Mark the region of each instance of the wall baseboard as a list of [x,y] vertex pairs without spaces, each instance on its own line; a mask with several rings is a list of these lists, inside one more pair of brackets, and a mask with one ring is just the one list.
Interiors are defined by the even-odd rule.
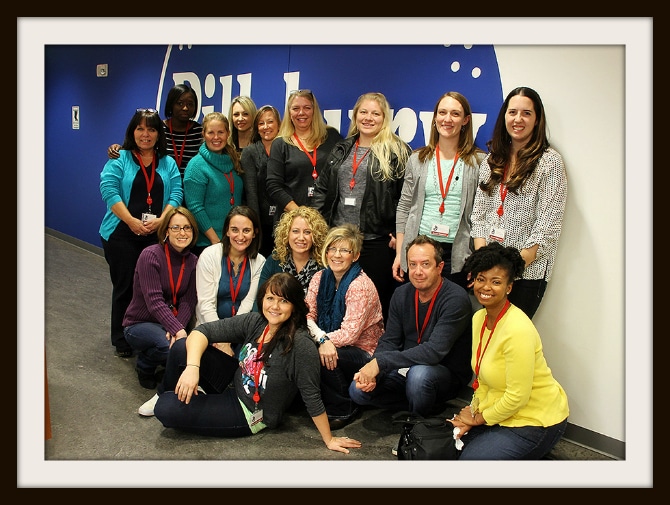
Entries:
[[[625,460],[625,442],[621,441],[570,423],[568,422],[563,439],[592,451],[605,455],[617,460]],[[466,405],[470,403],[473,393],[473,389],[469,386],[465,386],[457,397]]]
[[76,238],[53,229],[45,226],[45,231],[47,234],[60,239],[73,245],[86,250],[93,253],[104,257],[104,252],[102,247],[97,247],[89,243]]

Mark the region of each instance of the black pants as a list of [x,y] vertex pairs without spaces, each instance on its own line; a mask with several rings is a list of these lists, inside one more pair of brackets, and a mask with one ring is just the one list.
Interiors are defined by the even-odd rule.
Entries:
[[391,296],[398,285],[401,285],[393,278],[392,271],[392,267],[395,257],[395,251],[388,246],[391,237],[386,236],[375,239],[364,240],[360,257],[359,262],[364,272],[368,275],[375,285],[380,299],[384,321],[386,323]]
[[345,346],[337,349],[338,354],[337,367],[329,371],[325,366],[321,366],[321,394],[329,419],[347,419],[353,415],[357,407],[349,395],[349,387],[356,372],[371,359],[364,350],[354,346]]
[[128,351],[132,350],[131,346],[126,342],[122,324],[125,312],[132,299],[134,274],[137,261],[142,250],[147,246],[158,242],[155,234],[145,237],[126,237],[122,230],[117,229],[110,237],[108,241],[101,238],[105,258],[109,266],[110,277],[112,284],[111,325],[110,330],[111,342],[118,351]]
[[547,281],[543,279],[518,279],[513,282],[512,290],[508,296],[509,301],[524,311],[531,320],[540,305],[547,286]]

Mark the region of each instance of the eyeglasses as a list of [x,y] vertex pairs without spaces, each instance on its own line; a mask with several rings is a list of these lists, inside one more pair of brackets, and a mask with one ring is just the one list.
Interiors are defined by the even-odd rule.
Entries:
[[192,232],[193,229],[192,226],[188,225],[181,226],[177,225],[173,225],[168,227],[171,232],[177,233],[182,230],[187,233]]
[[136,112],[144,112],[152,114],[158,113],[159,112],[155,109],[151,108],[138,108],[137,107]]
[[293,96],[297,94],[306,94],[313,95],[312,91],[309,89],[297,89],[299,90],[294,90],[290,91],[289,96]]
[[349,255],[353,253],[354,252],[350,249],[342,248],[330,247],[326,249],[326,252],[333,255],[337,253],[338,253],[344,256],[345,255]]

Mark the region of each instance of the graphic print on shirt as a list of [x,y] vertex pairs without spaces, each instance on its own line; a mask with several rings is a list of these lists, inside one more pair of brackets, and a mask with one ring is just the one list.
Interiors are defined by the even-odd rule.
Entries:
[[267,377],[265,369],[261,361],[256,361],[257,353],[257,348],[250,343],[246,343],[241,349],[239,353],[239,365],[242,371],[242,383],[246,394],[253,396],[256,389],[256,385],[254,381],[254,376],[258,369],[263,367],[260,373],[260,377],[259,381],[260,385],[259,392],[262,395],[267,385]]

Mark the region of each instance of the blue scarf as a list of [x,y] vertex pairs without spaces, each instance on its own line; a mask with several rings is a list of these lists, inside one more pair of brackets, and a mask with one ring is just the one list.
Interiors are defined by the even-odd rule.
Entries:
[[329,333],[340,328],[346,310],[345,301],[345,296],[350,284],[362,271],[360,264],[358,262],[354,262],[351,267],[341,279],[338,290],[335,286],[335,277],[330,267],[325,269],[321,277],[316,301],[318,317],[317,324],[323,331]]

